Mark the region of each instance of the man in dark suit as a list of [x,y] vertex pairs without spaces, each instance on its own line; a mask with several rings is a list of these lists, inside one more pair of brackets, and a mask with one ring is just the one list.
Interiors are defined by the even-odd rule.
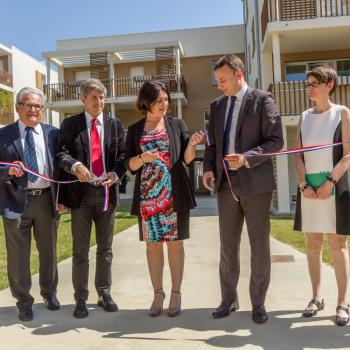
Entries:
[[[126,170],[123,164],[125,156],[125,149],[124,130],[119,120],[103,115],[106,90],[103,84],[97,79],[89,79],[81,85],[81,100],[85,107],[85,112],[64,119],[60,130],[58,160],[61,167],[69,179],[74,179],[78,178],[80,182],[63,187],[62,202],[71,209],[73,244],[73,283],[75,294],[76,305],[73,316],[77,318],[84,318],[88,316],[88,310],[86,304],[88,298],[89,250],[92,222],[95,223],[97,244],[95,286],[98,294],[98,303],[105,311],[114,312],[119,308],[110,295],[111,281],[112,245],[114,229],[115,213],[118,200],[118,186]],[[103,211],[105,194],[101,181],[109,184],[109,206],[107,211]]]
[[[20,168],[12,166],[0,167],[0,214],[2,215],[5,234],[7,254],[7,267],[9,283],[12,294],[17,300],[17,306],[19,310],[19,319],[23,321],[29,321],[33,319],[32,305],[35,299],[30,295],[31,281],[30,267],[31,233],[32,228],[38,251],[40,264],[39,271],[39,277],[40,291],[49,310],[58,310],[60,305],[56,297],[57,277],[56,245],[57,237],[58,214],[55,203],[56,193],[56,186],[48,181],[26,173]],[[55,177],[57,168],[55,160],[57,148],[58,130],[52,126],[41,123],[44,101],[43,93],[37,89],[26,87],[19,91],[16,97],[16,110],[19,116],[19,120],[12,124],[0,129],[0,161],[7,162],[16,162],[49,177]]]
[[[215,75],[219,88],[225,95],[211,102],[209,130],[209,144],[205,149],[203,182],[205,187],[210,190],[214,189],[211,181],[215,180],[215,189],[217,193],[221,245],[220,252],[220,278],[222,301],[218,308],[212,314],[214,318],[220,318],[228,315],[239,308],[237,293],[237,286],[240,272],[239,257],[239,247],[244,219],[246,222],[251,248],[251,266],[250,295],[253,309],[252,316],[253,321],[257,323],[265,323],[268,318],[264,305],[267,290],[269,285],[271,264],[270,259],[269,233],[270,227],[269,214],[273,190],[275,186],[272,161],[269,157],[258,157],[259,154],[277,151],[283,147],[283,140],[280,117],[276,105],[269,93],[248,87],[244,79],[244,65],[238,57],[232,55],[220,57],[215,66]],[[224,169],[224,159],[227,154],[226,161],[228,173],[227,179]],[[233,192],[238,200],[234,199],[230,187],[231,182]]]

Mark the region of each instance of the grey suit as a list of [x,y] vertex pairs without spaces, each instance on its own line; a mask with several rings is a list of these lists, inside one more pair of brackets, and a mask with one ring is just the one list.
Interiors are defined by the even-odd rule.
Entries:
[[[39,270],[39,281],[42,297],[50,297],[55,295],[58,280],[57,273],[56,248],[58,214],[55,207],[56,186],[51,184],[42,194],[33,196],[28,194],[27,183],[27,173],[18,178],[8,175],[8,167],[0,168],[0,215],[2,215],[5,233],[7,254],[7,264],[9,283],[12,294],[17,300],[17,307],[31,306],[34,300],[30,293],[31,284],[30,263],[31,233],[32,227],[37,248],[39,252],[40,265]],[[18,122],[17,122],[0,129],[0,160],[7,162],[24,161],[23,149],[20,137]],[[50,177],[56,177],[56,166],[55,157],[59,130],[49,125],[42,124],[42,128],[46,147],[46,163]]]
[[239,196],[239,202],[233,200],[223,166],[223,149],[225,118],[225,111],[228,97],[223,96],[212,102],[210,112],[209,135],[211,144],[206,147],[204,159],[204,171],[213,171],[215,176],[215,188],[217,192],[221,246],[220,251],[220,277],[222,300],[230,305],[237,297],[236,291],[240,272],[239,259],[239,248],[243,224],[245,218],[251,247],[251,268],[250,293],[252,305],[264,305],[266,294],[270,280],[269,215],[272,193],[275,186],[272,161],[267,157],[254,157],[254,155],[281,150],[283,143],[283,138],[280,117],[276,106],[270,94],[263,91],[248,88],[243,98],[238,118],[235,133],[235,148],[236,152],[247,156],[249,167],[242,167],[235,171],[231,171],[229,176],[234,193]]

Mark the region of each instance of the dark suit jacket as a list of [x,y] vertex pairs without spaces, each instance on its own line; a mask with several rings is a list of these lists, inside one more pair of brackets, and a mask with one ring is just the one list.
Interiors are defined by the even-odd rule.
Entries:
[[[22,214],[25,209],[27,198],[27,172],[20,178],[8,175],[8,167],[0,167],[0,214],[10,219],[18,219]],[[0,160],[6,162],[20,161],[24,162],[24,158],[23,149],[20,137],[18,121],[0,129]],[[45,124],[41,124],[42,126],[46,148],[46,154],[48,166],[49,177],[57,179],[58,173],[58,168],[55,159],[57,151],[58,134],[59,130],[52,126]],[[53,207],[55,218],[59,217],[56,211],[56,192],[57,186],[51,182],[51,190]]]
[[[85,112],[80,114],[65,118],[62,123],[60,128],[58,152],[57,156],[59,166],[64,170],[61,174],[64,179],[69,180],[74,180],[78,179],[71,172],[72,165],[78,161],[82,163],[90,170],[90,150],[88,130],[86,123]],[[104,136],[104,143],[103,147],[106,172],[115,172],[121,180],[125,174],[126,170],[124,166],[125,152],[125,139],[123,127],[119,119],[114,119],[108,116],[103,116]],[[59,202],[70,208],[79,208],[86,186],[91,186],[88,184],[79,182],[67,185],[61,185]],[[119,195],[118,188],[119,184],[115,184],[110,187],[110,205],[117,205]]]
[[[236,153],[247,155],[252,155],[278,151],[283,147],[283,137],[279,112],[270,93],[248,87],[242,102],[238,118],[235,136],[235,147]],[[219,190],[224,175],[223,164],[223,147],[225,120],[225,113],[227,101],[227,97],[223,96],[211,102],[209,129],[209,136],[211,144],[206,147],[204,158],[204,171],[213,171],[215,175],[215,189]],[[253,195],[266,192],[271,191],[275,188],[272,160],[268,157],[247,157],[250,168],[244,166],[237,170],[242,192],[242,195]]]
[[[190,209],[194,208],[196,204],[194,199],[193,190],[186,171],[183,164],[184,160],[184,153],[187,147],[189,140],[189,134],[186,126],[183,120],[166,116],[164,120],[169,139],[170,166],[170,170],[172,186],[174,208],[176,212],[188,211]],[[139,121],[128,128],[126,144],[126,156],[125,165],[133,174],[136,174],[133,199],[132,203],[131,214],[135,215],[139,215],[140,199],[140,178],[142,170],[142,167],[136,172],[131,171],[129,164],[130,158],[142,153],[140,142],[143,132],[146,118],[144,118]]]

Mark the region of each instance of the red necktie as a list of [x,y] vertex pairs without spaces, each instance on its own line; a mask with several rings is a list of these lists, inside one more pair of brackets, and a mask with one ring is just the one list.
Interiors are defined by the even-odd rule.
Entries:
[[93,118],[91,121],[90,141],[91,147],[91,158],[92,170],[93,174],[99,177],[102,175],[103,171],[103,165],[102,152],[100,138],[97,128],[96,123],[97,118]]

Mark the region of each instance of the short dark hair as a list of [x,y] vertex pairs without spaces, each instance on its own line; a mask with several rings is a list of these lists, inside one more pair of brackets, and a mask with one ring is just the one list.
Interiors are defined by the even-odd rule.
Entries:
[[156,101],[159,95],[160,91],[165,91],[168,97],[169,107],[171,103],[171,98],[169,90],[167,86],[162,82],[153,80],[149,80],[144,83],[140,89],[136,104],[137,109],[144,114],[150,111],[152,106]]
[[336,71],[331,67],[328,65],[320,65],[307,72],[307,77],[305,78],[309,78],[311,76],[317,79],[318,81],[323,82],[327,84],[331,81],[335,82],[333,87],[329,92],[329,97],[333,94],[337,87],[338,86],[337,75]]
[[214,65],[214,70],[221,68],[226,65],[230,67],[234,72],[238,70],[239,68],[245,75],[245,68],[244,64],[240,58],[235,55],[224,55],[217,60]]

